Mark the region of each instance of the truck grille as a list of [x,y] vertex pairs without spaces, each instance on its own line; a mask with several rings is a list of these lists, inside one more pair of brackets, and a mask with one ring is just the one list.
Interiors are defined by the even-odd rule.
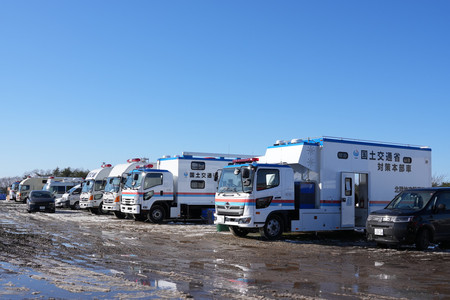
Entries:
[[244,212],[244,207],[242,206],[231,206],[217,205],[216,207],[216,211],[218,215],[235,216],[242,216]]

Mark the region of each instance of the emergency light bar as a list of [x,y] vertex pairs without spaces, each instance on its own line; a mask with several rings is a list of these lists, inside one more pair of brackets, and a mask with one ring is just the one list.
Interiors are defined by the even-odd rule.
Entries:
[[233,164],[240,164],[251,163],[259,161],[259,158],[256,158],[255,157],[251,158],[237,159],[232,161]]

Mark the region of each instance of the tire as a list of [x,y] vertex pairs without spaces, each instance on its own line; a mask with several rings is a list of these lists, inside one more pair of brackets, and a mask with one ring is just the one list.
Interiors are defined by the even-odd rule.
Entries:
[[246,237],[249,232],[249,230],[244,228],[241,228],[237,226],[229,226],[229,228],[232,234],[237,237]]
[[99,207],[97,209],[99,215],[104,215],[109,213],[109,211],[108,210],[104,210],[103,207],[103,203],[102,201],[99,205]]
[[163,206],[159,205],[153,205],[148,214],[148,220],[154,223],[158,223],[156,224],[162,223],[162,222],[165,218],[165,211]]
[[69,207],[73,210],[80,210],[80,208],[79,201],[77,201],[74,203],[75,204]]
[[145,221],[147,220],[147,216],[146,215],[138,214],[132,214],[132,218],[136,221]]
[[126,214],[119,211],[113,211],[114,216],[119,219],[124,219],[126,216]]
[[260,228],[260,233],[262,237],[268,240],[275,240],[280,238],[283,232],[283,222],[279,215],[272,215],[270,216],[269,216],[263,228]]
[[421,229],[417,234],[415,243],[417,251],[418,250],[424,250],[428,249],[428,248],[431,243],[431,234],[429,230],[427,229]]

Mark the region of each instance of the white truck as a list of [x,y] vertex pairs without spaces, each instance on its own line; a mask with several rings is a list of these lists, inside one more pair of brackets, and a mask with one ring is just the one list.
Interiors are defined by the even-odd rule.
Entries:
[[52,192],[56,199],[58,199],[62,197],[64,193],[65,193],[75,186],[82,183],[84,179],[80,177],[58,177],[50,176],[52,177],[48,177],[48,179],[46,183],[42,189],[48,191]]
[[217,189],[216,172],[233,161],[226,157],[250,157],[245,155],[184,152],[181,156],[160,158],[157,162],[157,169],[144,168],[132,171],[129,175],[122,191],[121,213],[132,214],[136,220],[148,220],[154,223],[160,223],[165,219],[207,219],[208,209],[214,210],[214,196]]
[[112,165],[104,163],[101,168],[90,171],[87,176],[85,180],[82,184],[82,189],[80,197],[80,208],[89,210],[93,213],[103,214],[106,213],[102,208],[103,200],[103,193],[106,182],[106,179],[112,169]]
[[112,211],[115,216],[120,219],[125,218],[126,214],[122,213],[120,207],[122,195],[122,189],[125,182],[127,178],[129,172],[139,167],[153,168],[153,164],[149,164],[147,158],[135,158],[131,159],[127,159],[127,163],[115,165],[112,169],[106,181],[103,196],[103,211]]
[[29,196],[30,191],[35,190],[42,190],[43,186],[47,183],[48,178],[46,177],[28,177],[20,182],[19,185],[18,191],[16,195],[16,199],[14,199],[18,202],[26,202]]
[[234,235],[242,237],[251,232],[258,232],[267,239],[277,239],[286,231],[308,231],[312,232],[342,230],[364,230],[366,220],[370,212],[383,208],[402,190],[417,187],[431,187],[431,148],[425,147],[327,137],[316,138],[316,139],[296,140],[289,142],[278,142],[273,146],[267,148],[265,156],[246,161],[242,160],[223,168],[215,201],[215,224],[228,226]]

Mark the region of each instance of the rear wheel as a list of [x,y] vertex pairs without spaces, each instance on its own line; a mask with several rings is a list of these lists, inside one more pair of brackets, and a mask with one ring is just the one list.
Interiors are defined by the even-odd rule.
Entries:
[[237,237],[246,237],[249,232],[250,231],[244,228],[241,228],[237,226],[229,226],[229,228],[232,234]]
[[429,246],[431,242],[431,235],[429,230],[425,229],[423,229],[418,232],[415,243],[416,245],[416,249],[421,250],[426,250]]
[[160,223],[164,220],[165,216],[165,211],[163,206],[159,205],[153,205],[148,214],[148,218],[151,222],[156,223]]
[[263,238],[270,240],[275,240],[280,238],[283,232],[283,222],[281,218],[277,215],[272,215],[267,218],[264,228],[260,228],[260,233]]

